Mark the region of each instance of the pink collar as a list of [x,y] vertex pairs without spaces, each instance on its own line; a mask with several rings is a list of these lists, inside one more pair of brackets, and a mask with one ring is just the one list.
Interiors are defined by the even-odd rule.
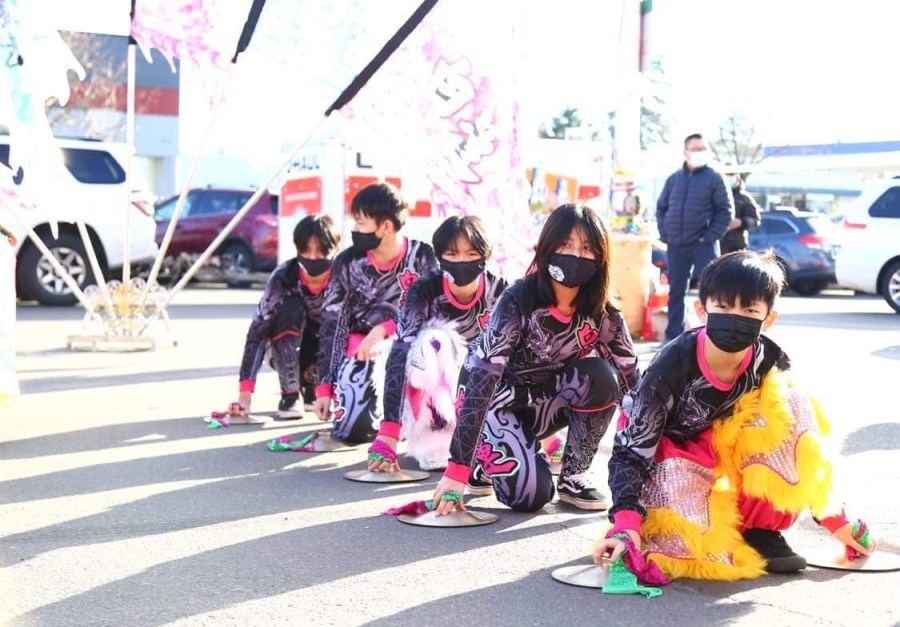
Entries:
[[553,317],[558,321],[564,324],[567,324],[571,322],[574,315],[574,313],[567,316],[561,313],[561,311],[554,305],[548,306],[548,310]]
[[705,358],[704,349],[706,338],[706,332],[704,327],[698,333],[696,347],[696,358],[702,374],[717,390],[724,391],[730,391],[734,386],[738,379],[746,370],[752,359],[754,350],[752,346],[745,354],[741,362],[734,382],[729,384],[719,381],[714,375]]
[[479,278],[479,283],[478,288],[473,299],[467,304],[460,303],[451,292],[449,282],[446,275],[442,276],[442,286],[444,294],[455,308],[464,311],[468,311],[475,307],[482,297],[485,289],[485,275],[482,273]]
[[381,264],[376,261],[373,254],[373,251],[367,251],[367,257],[370,263],[380,272],[385,272],[394,270],[407,253],[409,244],[408,239],[404,237],[403,247],[399,255],[394,259],[385,264]]
[[330,279],[331,270],[329,269],[326,273],[325,279],[321,286],[317,290],[310,285],[308,276],[301,266],[298,270],[299,278],[302,285],[313,295],[318,295],[326,288]]

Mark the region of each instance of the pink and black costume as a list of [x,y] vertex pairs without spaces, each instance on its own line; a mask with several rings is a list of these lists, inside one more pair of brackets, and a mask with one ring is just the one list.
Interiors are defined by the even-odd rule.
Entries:
[[569,426],[559,483],[580,478],[590,466],[622,394],[636,384],[638,378],[637,359],[630,336],[621,314],[611,309],[600,317],[577,314],[565,316],[553,306],[536,302],[536,276],[529,276],[507,289],[501,297],[486,328],[469,353],[460,378],[458,424],[451,443],[451,460],[444,475],[465,483],[470,473],[470,465],[478,465],[490,476],[498,500],[518,511],[535,511],[553,499],[554,487],[548,459],[541,452],[541,439]]
[[389,337],[395,333],[399,313],[410,287],[425,273],[436,268],[437,264],[431,246],[423,242],[405,238],[403,249],[394,261],[384,265],[376,262],[371,252],[364,253],[352,247],[339,254],[333,263],[331,280],[326,294],[320,335],[319,360],[319,384],[316,389],[317,397],[332,396],[334,421],[333,437],[352,444],[370,441],[376,436],[382,415],[382,409],[373,380],[373,363],[356,360],[354,356],[362,340],[376,325],[384,325]]
[[325,286],[315,291],[311,289],[296,257],[280,265],[271,275],[256,310],[248,330],[239,374],[241,391],[254,392],[257,376],[268,349],[279,378],[282,396],[301,394],[305,402],[314,402],[314,388],[317,378],[316,357],[319,343],[318,336],[325,294]]
[[[471,302],[463,305],[453,297],[448,280],[442,271],[438,270],[426,275],[411,287],[397,326],[397,335],[387,360],[384,391],[384,418],[379,430],[379,434],[400,438],[402,423],[413,453],[421,463],[440,468],[446,463],[450,436],[456,423],[454,396],[460,368],[465,357],[465,349],[486,327],[493,308],[507,286],[506,280],[486,271],[480,275],[477,293]],[[411,381],[408,376],[410,372],[422,381]],[[455,350],[458,344],[464,350]]]

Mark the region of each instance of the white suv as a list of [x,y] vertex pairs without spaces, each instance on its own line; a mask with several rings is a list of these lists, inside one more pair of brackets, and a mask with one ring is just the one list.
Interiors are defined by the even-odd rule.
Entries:
[[[126,154],[124,145],[87,140],[58,139],[57,144],[62,152],[66,171],[59,174],[64,188],[53,197],[65,198],[67,206],[61,211],[49,211],[41,207],[30,211],[17,210],[19,219],[32,226],[60,262],[82,287],[96,282],[81,238],[75,225],[60,221],[58,239],[52,238],[49,217],[76,213],[83,216],[106,280],[123,265],[126,198],[124,165]],[[16,285],[18,296],[25,300],[34,300],[47,305],[72,305],[76,298],[37,248],[27,238],[18,220],[3,220],[4,225],[18,236]],[[152,204],[138,201],[138,197],[134,192],[131,196],[131,231],[130,260],[133,265],[151,263],[158,252],[155,237],[156,226]],[[0,163],[9,164],[9,136],[0,137]]]
[[863,292],[882,295],[891,307],[900,315],[900,178],[877,181],[866,187],[843,221],[843,231],[842,244],[836,258],[836,278],[839,285]]

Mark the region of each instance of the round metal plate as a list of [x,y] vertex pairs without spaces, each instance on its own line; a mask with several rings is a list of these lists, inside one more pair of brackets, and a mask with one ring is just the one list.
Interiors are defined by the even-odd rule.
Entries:
[[842,551],[837,551],[832,546],[803,553],[808,565],[818,568],[870,572],[883,572],[900,570],[900,555],[875,551],[870,556],[853,560],[848,560]]
[[592,588],[602,588],[608,578],[609,568],[607,564],[596,565],[595,563],[588,565],[581,565],[562,567],[552,571],[551,576],[556,580],[569,585]]
[[489,513],[466,510],[461,512],[459,511],[443,516],[437,516],[434,511],[419,515],[403,514],[398,517],[399,521],[407,524],[430,527],[468,527],[484,525],[493,523],[498,520],[498,516]]
[[315,437],[312,443],[315,452],[343,452],[356,450],[356,446],[351,446],[338,440],[331,438],[330,433],[321,433],[316,437]]
[[372,472],[365,469],[347,472],[344,476],[347,480],[370,483],[397,483],[421,481],[430,477],[430,473],[423,471],[407,470],[401,470],[393,472]]

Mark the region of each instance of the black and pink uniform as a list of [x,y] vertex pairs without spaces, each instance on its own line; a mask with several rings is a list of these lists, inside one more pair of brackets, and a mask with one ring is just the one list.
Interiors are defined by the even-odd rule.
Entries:
[[410,290],[397,325],[397,334],[387,361],[384,391],[384,418],[379,431],[382,435],[398,438],[400,434],[400,419],[407,374],[407,358],[410,348],[426,322],[437,320],[455,322],[455,330],[466,343],[471,343],[486,327],[494,306],[507,286],[507,280],[485,271],[479,279],[479,288],[474,298],[469,304],[462,304],[455,299],[450,291],[448,280],[441,271],[437,270],[422,277]]
[[492,480],[497,499],[515,510],[535,511],[554,498],[554,489],[549,462],[541,452],[541,439],[569,426],[560,479],[583,475],[590,466],[622,394],[638,382],[637,357],[622,314],[612,309],[600,317],[578,314],[565,316],[553,306],[537,301],[537,277],[529,276],[509,288],[499,300],[485,331],[473,345],[460,377],[458,424],[451,443],[451,460],[444,475],[465,482],[470,474],[470,465],[479,464]]
[[317,397],[332,396],[334,421],[333,436],[345,442],[356,443],[371,441],[376,435],[382,414],[372,377],[372,362],[358,361],[353,357],[365,336],[377,325],[385,325],[389,337],[394,334],[400,309],[411,286],[424,274],[436,268],[437,264],[430,244],[405,238],[403,248],[395,260],[387,264],[378,264],[371,253],[363,253],[352,247],[339,254],[333,263],[331,280],[326,294],[320,335],[319,362],[319,384],[316,389]]
[[625,518],[647,514],[641,502],[643,488],[656,462],[662,441],[668,441],[680,446],[695,440],[710,429],[714,421],[730,416],[738,400],[748,392],[759,387],[764,377],[775,368],[786,371],[790,366],[789,359],[779,346],[762,335],[747,352],[740,366],[740,373],[734,383],[724,383],[717,380],[706,363],[703,353],[703,344],[707,341],[705,329],[701,328],[686,332],[668,344],[654,357],[640,383],[623,399],[621,416],[609,465],[609,483],[614,505],[609,511],[612,519],[619,511],[628,510]]
[[311,289],[296,257],[280,265],[271,275],[255,312],[248,331],[240,371],[240,391],[254,392],[257,375],[265,358],[266,350],[270,351],[272,363],[278,374],[282,395],[302,394],[304,402],[312,402],[314,398],[314,388],[317,378],[316,356],[318,351],[318,339],[325,294],[325,286],[315,290]]

